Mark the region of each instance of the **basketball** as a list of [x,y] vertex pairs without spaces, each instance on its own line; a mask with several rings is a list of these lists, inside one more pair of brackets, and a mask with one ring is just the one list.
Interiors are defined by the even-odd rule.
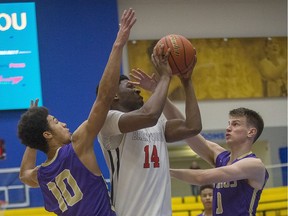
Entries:
[[168,59],[169,64],[172,70],[172,74],[175,75],[180,75],[185,74],[191,70],[192,70],[192,66],[195,60],[196,52],[192,44],[188,39],[181,35],[174,34],[170,34],[163,37],[159,40],[155,46],[160,46],[160,44],[164,44],[164,51],[165,53],[169,47],[170,49],[170,55]]

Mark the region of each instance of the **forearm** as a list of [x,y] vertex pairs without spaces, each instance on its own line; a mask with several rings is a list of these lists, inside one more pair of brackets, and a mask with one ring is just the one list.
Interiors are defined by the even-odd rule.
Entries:
[[26,170],[33,169],[36,167],[36,163],[37,151],[36,149],[33,149],[29,147],[26,147],[26,149],[23,156],[20,168],[20,175],[24,173]]
[[187,82],[186,84],[183,84],[186,95],[186,104],[185,108],[186,120],[184,116],[174,104],[167,98],[164,109],[163,111],[165,116],[168,120],[175,119],[182,119],[186,121],[186,125],[188,127],[197,129],[201,131],[202,127],[201,116],[200,111],[193,87],[191,82]]
[[193,135],[195,135],[199,133],[202,129],[202,124],[200,111],[196,97],[191,79],[189,80],[183,80],[183,84],[186,96],[185,110],[186,118],[186,127],[192,129],[197,133]]
[[100,82],[99,87],[97,98],[99,99],[103,99],[103,101],[107,101],[107,103],[111,103],[115,95],[118,88],[118,84],[120,75],[120,71],[122,58],[123,45],[119,44],[115,42],[114,44],[107,63],[103,74]]
[[170,76],[165,75],[161,77],[156,88],[154,92],[144,105],[142,108],[147,112],[151,114],[152,115],[156,116],[157,119],[161,114],[164,108],[165,102],[166,102],[167,94],[171,78]]
[[[123,46],[125,46],[116,42],[114,44],[104,71],[100,82],[98,91],[97,98],[93,105],[88,118],[87,124],[83,124],[85,129],[89,131],[88,136],[89,134],[90,141],[87,141],[85,145],[81,145],[81,148],[84,148],[89,151],[91,147],[93,147],[94,142],[91,142],[91,139],[95,139],[100,130],[104,123],[112,102],[115,96],[118,89],[119,83],[120,72],[122,56]],[[76,144],[75,140],[80,130],[76,130],[74,133],[74,138],[73,143]],[[84,135],[81,131],[80,134]]]
[[184,182],[195,185],[201,185],[202,183],[197,177],[195,170],[185,169],[170,169],[170,173],[171,177],[175,178]]
[[214,171],[214,173],[216,172],[212,169],[170,169],[170,173],[171,177],[175,178],[182,181],[190,184],[197,185],[211,184],[221,181],[221,177],[218,177],[213,174]]
[[173,142],[185,139],[189,137],[192,137],[200,133],[202,129],[202,125],[201,120],[200,113],[198,105],[193,89],[192,82],[188,80],[184,80],[183,84],[186,94],[186,106],[185,110],[186,118],[183,117],[182,113],[169,101],[166,102],[165,111],[165,115],[168,120],[166,126],[165,135],[167,142]]
[[123,49],[128,40],[132,26],[134,25],[136,21],[135,12],[131,8],[124,11],[121,17],[120,25],[119,26],[119,30],[111,51],[106,67],[102,76],[99,88],[99,94],[97,100],[102,98],[103,103],[107,103],[105,104],[109,107],[117,91],[120,74],[122,55]]
[[36,158],[37,156],[37,151],[38,150],[27,147],[24,153],[20,167],[19,178],[22,182],[32,187],[36,187],[38,186],[37,175]]
[[165,116],[168,119],[166,120],[179,119],[183,119],[183,120],[185,119],[183,115],[179,110],[171,101],[168,97],[166,100],[166,101],[163,112]]

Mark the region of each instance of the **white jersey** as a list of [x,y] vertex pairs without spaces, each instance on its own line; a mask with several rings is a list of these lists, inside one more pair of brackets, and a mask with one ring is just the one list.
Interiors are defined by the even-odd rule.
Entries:
[[111,197],[118,216],[172,216],[171,205],[171,182],[169,170],[169,158],[164,133],[166,120],[164,118],[160,118],[155,126],[124,134],[120,132],[118,125],[119,117],[125,113],[113,110],[110,110],[107,117],[104,125],[98,136],[106,161],[110,171],[111,189]]

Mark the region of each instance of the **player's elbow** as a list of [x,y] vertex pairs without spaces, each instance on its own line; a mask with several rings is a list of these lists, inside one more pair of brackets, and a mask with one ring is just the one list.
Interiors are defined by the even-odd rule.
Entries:
[[39,187],[39,184],[37,182],[29,181],[26,179],[20,179],[20,181],[24,184],[30,186],[28,187],[37,188]]
[[202,130],[202,126],[200,126],[198,127],[190,128],[189,131],[188,135],[189,133],[190,136],[189,137],[198,135],[198,133],[199,135]]
[[21,174],[19,176],[20,181],[24,184],[32,187],[30,181],[29,182],[25,175]]
[[33,188],[38,188],[39,186],[39,184],[36,176],[34,177],[28,177],[28,174],[24,172],[24,173],[20,171],[19,176],[19,180],[24,184],[29,186]]
[[150,117],[149,118],[151,121],[152,126],[156,125],[158,121],[159,117],[159,115],[152,114],[148,116]]
[[145,121],[147,122],[146,127],[152,127],[156,125],[158,121],[158,118],[152,115],[151,116],[147,116],[148,120],[149,121]]
[[196,127],[186,128],[186,131],[182,134],[184,134],[183,137],[183,139],[187,139],[191,137],[197,136],[202,130],[202,126],[198,126]]
[[25,177],[24,176],[20,171],[19,176],[19,180],[23,183],[25,184]]
[[147,109],[146,109],[142,107],[141,110],[143,116],[146,121],[145,122],[147,123],[146,127],[151,127],[156,125],[161,114],[161,112],[155,112],[151,110]]
[[198,134],[202,131],[202,122],[200,121],[193,121],[189,122],[185,122],[187,123],[185,124],[188,131],[189,129],[189,135],[190,133],[193,137],[194,136]]

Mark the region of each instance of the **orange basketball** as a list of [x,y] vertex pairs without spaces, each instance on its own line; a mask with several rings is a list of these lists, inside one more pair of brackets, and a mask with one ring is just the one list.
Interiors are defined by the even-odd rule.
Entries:
[[192,69],[191,67],[195,61],[196,51],[190,41],[182,35],[171,34],[163,37],[157,42],[156,46],[159,46],[161,43],[164,44],[164,53],[169,47],[171,51],[168,59],[169,63],[169,64],[172,70],[172,74],[175,75],[179,75],[184,74],[188,72]]

